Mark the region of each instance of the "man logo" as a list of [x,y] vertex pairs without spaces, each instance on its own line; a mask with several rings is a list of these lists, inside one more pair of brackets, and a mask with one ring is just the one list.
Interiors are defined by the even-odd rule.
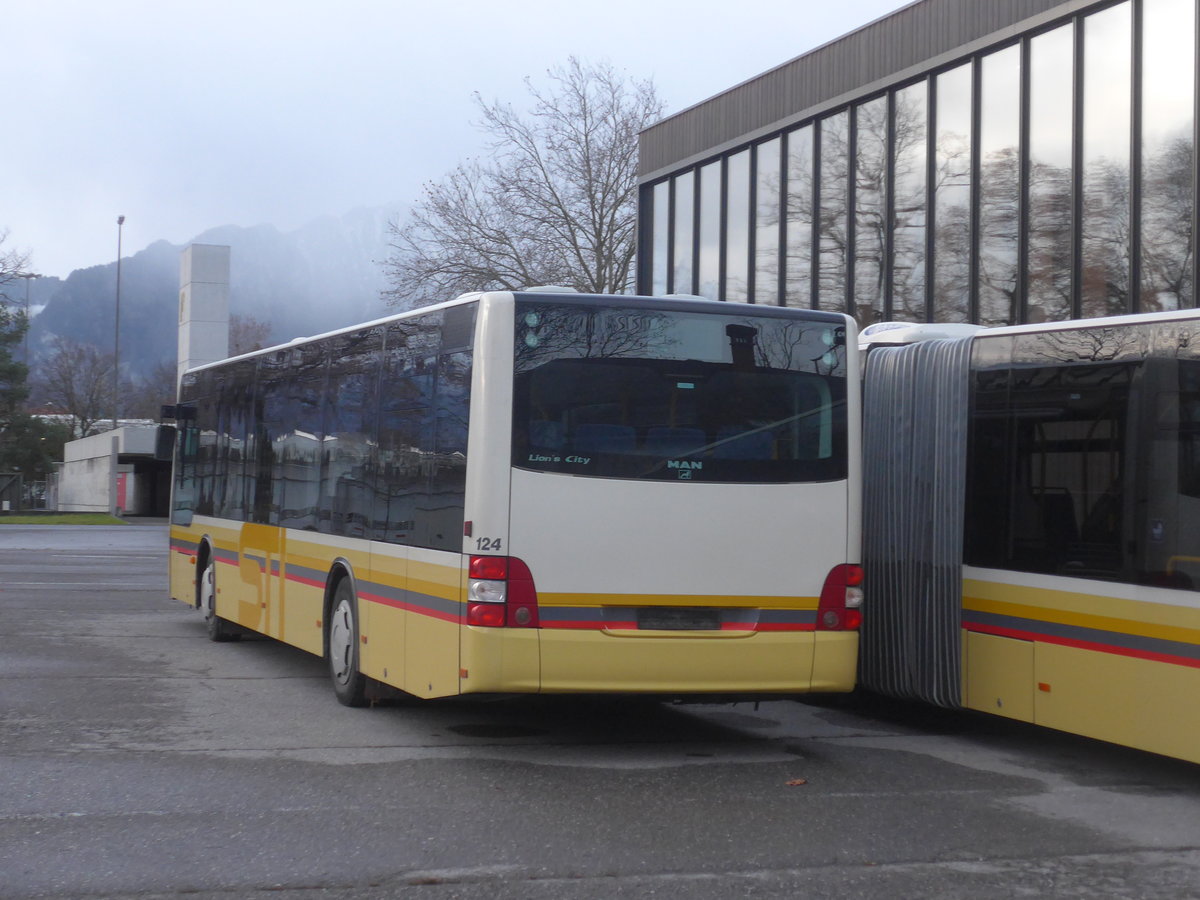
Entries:
[[667,465],[668,469],[676,469],[679,480],[692,480],[692,471],[702,469],[703,463],[699,461],[685,460],[668,460]]

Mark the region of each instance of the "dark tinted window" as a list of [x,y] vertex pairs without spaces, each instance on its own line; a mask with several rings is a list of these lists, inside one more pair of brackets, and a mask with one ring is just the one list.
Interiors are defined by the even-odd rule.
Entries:
[[172,507],[172,523],[190,526],[200,496],[201,425],[199,417],[202,405],[207,419],[212,415],[211,404],[206,401],[206,393],[213,388],[205,372],[185,375],[180,384],[180,412],[177,419],[178,434],[175,451],[174,474],[175,483]]
[[844,328],[836,321],[801,317],[726,315],[720,306],[711,313],[522,301],[517,306],[514,399],[513,465],[524,468],[586,476],[729,482],[777,482],[837,479],[846,476]]
[[372,518],[373,444],[375,440],[379,373],[385,329],[378,327],[336,337],[330,340],[330,369],[325,398],[325,415],[321,457],[321,486],[318,516],[318,529],[323,532],[358,537],[368,535]]
[[376,532],[378,539],[448,550],[461,549],[464,510],[464,491],[472,359],[471,348],[476,306],[471,304],[395,323],[388,328],[383,376],[380,386],[379,467],[376,483]]
[[195,406],[197,413],[195,472],[195,489],[194,512],[201,515],[213,515],[216,510],[217,495],[222,486],[219,474],[217,407],[216,398],[211,395],[196,399]]
[[248,489],[247,480],[252,480],[254,472],[251,424],[255,367],[253,360],[245,360],[220,370],[218,450],[223,483],[216,512],[220,517],[241,521],[246,519],[248,497],[252,497],[252,490]]
[[972,438],[972,506],[967,515],[973,527],[968,544],[969,563],[1064,574],[1115,576],[1123,566],[1121,555],[1122,482],[1125,465],[1130,390],[1135,363],[1087,366],[1045,366],[1010,370],[1007,384],[976,391]]
[[283,500],[282,461],[278,458],[285,446],[291,427],[288,408],[288,397],[290,374],[290,351],[282,350],[258,358],[257,384],[255,399],[255,487],[252,505],[252,521],[263,524],[279,524],[279,514]]
[[966,562],[981,566],[1189,588],[1200,585],[1200,449],[1200,325],[1184,322],[1087,329],[977,340],[973,356],[973,403],[968,460]]
[[181,420],[176,473],[176,521],[187,522],[193,512],[239,520],[452,550],[461,548],[475,303],[287,348],[185,376],[181,401],[195,416]]
[[428,474],[424,464],[428,449],[433,445],[432,426],[437,354],[437,321],[428,317],[396,323],[388,327],[384,366],[380,389],[378,477],[376,483],[376,526],[378,539],[399,543],[426,545],[427,537],[425,530],[418,531],[416,510],[418,499],[424,492]]

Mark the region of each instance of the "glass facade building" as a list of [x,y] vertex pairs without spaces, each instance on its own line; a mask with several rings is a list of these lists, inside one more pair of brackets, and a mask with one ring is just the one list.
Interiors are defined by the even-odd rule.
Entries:
[[996,325],[1195,307],[1197,0],[1127,0],[1104,2],[1033,0],[923,0],[650,128],[642,137],[639,292],[696,294],[716,299],[849,311],[863,326],[881,320],[967,322]]

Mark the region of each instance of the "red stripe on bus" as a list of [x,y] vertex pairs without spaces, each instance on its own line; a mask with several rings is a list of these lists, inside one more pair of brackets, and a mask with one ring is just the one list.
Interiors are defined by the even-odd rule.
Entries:
[[1006,628],[976,623],[968,623],[963,626],[968,631],[1018,639],[1052,644],[1134,658],[1196,668],[1200,668],[1200,660],[1186,657],[1122,647],[1114,645],[1056,636],[1037,632]]
[[[299,575],[295,575],[288,572],[285,577],[287,581],[291,581],[308,586],[322,589],[326,587],[326,582],[317,580]],[[278,573],[272,572],[273,576]]]

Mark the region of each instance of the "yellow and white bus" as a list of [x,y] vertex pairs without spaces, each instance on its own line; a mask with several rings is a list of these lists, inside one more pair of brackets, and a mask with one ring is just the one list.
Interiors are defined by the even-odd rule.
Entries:
[[578,295],[561,290],[481,294],[197,368],[183,376],[178,407],[170,573],[171,596],[204,612],[213,640],[253,630],[327,658],[337,697],[349,706],[363,704],[374,681],[426,698],[479,693],[568,692],[749,695],[849,690],[854,687],[861,602],[858,362],[853,320],[838,314],[700,300]]
[[871,614],[863,625],[863,685],[892,695],[975,709],[1200,763],[1200,720],[1194,699],[1200,694],[1200,310],[1112,318],[986,329],[956,340],[916,340],[949,333],[941,326],[868,328],[865,391],[865,566],[872,588]]

